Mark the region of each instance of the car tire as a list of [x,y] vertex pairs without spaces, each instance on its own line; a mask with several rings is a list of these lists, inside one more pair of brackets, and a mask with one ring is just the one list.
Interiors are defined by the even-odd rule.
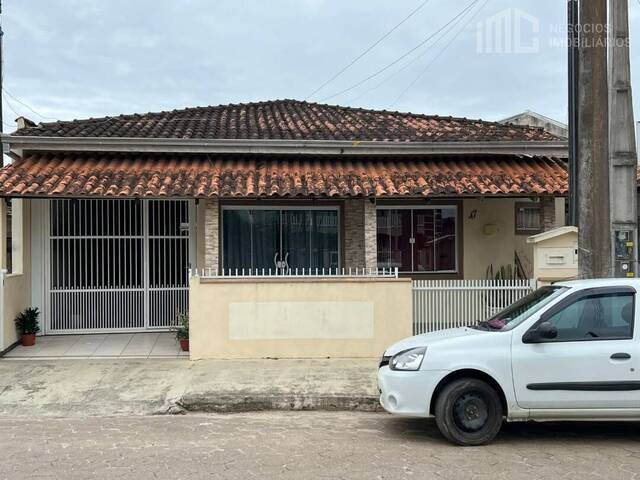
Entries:
[[495,389],[484,381],[472,378],[463,378],[451,382],[442,390],[437,398],[435,408],[435,418],[437,426],[444,437],[455,444],[462,446],[473,446],[484,445],[491,442],[496,436],[501,428],[503,420],[503,410],[501,401]]

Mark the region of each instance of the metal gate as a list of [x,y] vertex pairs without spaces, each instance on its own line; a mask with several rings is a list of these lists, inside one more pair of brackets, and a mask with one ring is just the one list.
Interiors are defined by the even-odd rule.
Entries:
[[190,202],[183,200],[64,199],[50,201],[48,226],[47,283],[46,333],[78,333],[166,329],[173,325],[178,312],[186,312],[188,308],[188,270],[190,265],[191,241]]

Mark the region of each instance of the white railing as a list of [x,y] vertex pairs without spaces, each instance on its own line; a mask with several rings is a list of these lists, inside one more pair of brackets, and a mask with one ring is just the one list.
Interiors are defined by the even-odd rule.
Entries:
[[536,288],[536,280],[413,280],[413,327],[414,335],[449,328],[472,325],[489,318],[495,314],[526,295]]
[[197,276],[203,278],[227,278],[231,279],[236,278],[242,279],[285,278],[297,279],[312,278],[398,278],[398,268],[385,269],[367,268],[290,268],[288,269],[225,269],[221,270],[211,269],[194,269],[190,270],[190,276]]

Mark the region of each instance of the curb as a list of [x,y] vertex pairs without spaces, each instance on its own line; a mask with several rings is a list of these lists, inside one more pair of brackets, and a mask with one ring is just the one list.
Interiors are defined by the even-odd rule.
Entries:
[[382,411],[378,397],[370,396],[363,396],[359,397],[349,396],[321,395],[280,395],[276,396],[266,395],[186,395],[177,401],[173,402],[172,408],[166,410],[165,414],[194,412],[209,413],[229,413],[252,412],[275,410],[280,411],[351,411],[374,412]]

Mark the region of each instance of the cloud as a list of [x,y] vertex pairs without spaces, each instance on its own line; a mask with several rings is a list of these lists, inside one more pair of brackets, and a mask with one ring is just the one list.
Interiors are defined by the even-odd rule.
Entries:
[[[278,98],[303,98],[341,69],[423,1],[417,0],[388,1],[288,0],[183,0],[179,2],[160,2],[156,0],[31,0],[5,4],[5,83],[8,89],[44,115],[59,118],[76,118]],[[356,105],[371,108],[388,108],[407,86],[416,82],[393,108],[418,112],[498,119],[528,108],[562,120],[566,115],[566,51],[541,42],[541,52],[525,55],[477,55],[475,24],[513,5],[511,0],[491,0],[483,11],[432,65],[424,69],[443,46],[439,44],[375,90],[371,88],[404,65],[404,61],[364,84],[329,101],[340,104],[359,96]],[[398,58],[447,22],[469,2],[464,0],[430,0],[426,7],[312,99],[316,101],[355,84]],[[554,26],[566,22],[565,2],[520,0],[517,7],[540,20],[541,35],[552,35]],[[632,73],[636,93],[640,91],[640,22],[632,21]],[[640,5],[630,3],[632,19],[640,16]],[[35,116],[17,103],[14,107],[25,116]],[[636,107],[640,107],[640,93],[635,96]]]

